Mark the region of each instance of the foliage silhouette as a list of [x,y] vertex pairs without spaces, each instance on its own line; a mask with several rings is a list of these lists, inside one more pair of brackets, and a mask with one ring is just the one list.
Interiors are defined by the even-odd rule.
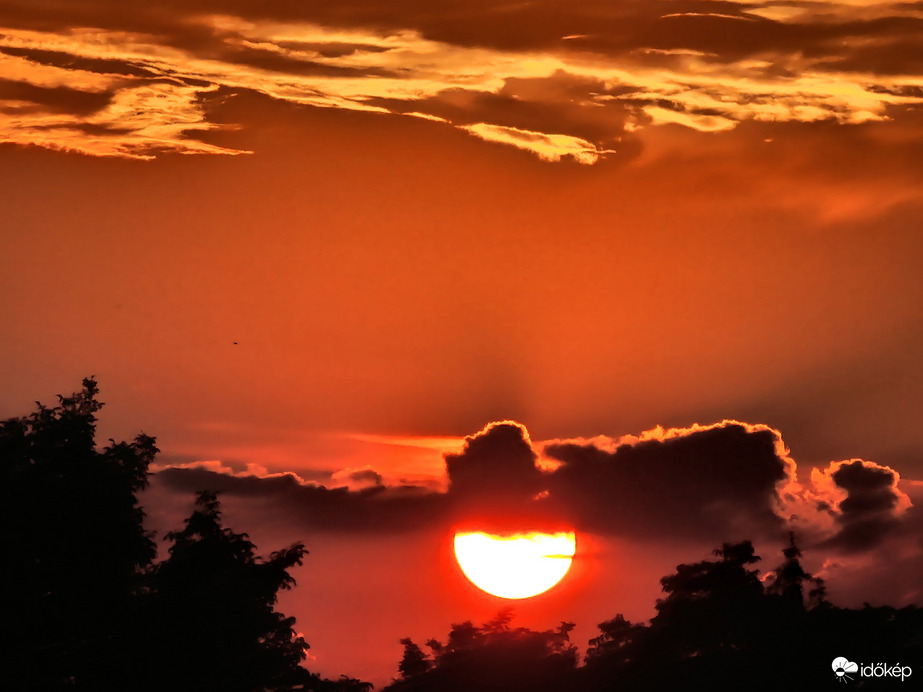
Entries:
[[566,689],[577,663],[577,649],[569,642],[569,634],[573,627],[573,623],[562,623],[558,629],[539,632],[523,628],[511,629],[512,611],[503,610],[491,621],[479,627],[468,621],[453,625],[445,645],[437,640],[429,640],[426,645],[432,650],[432,658],[423,656],[418,646],[409,638],[401,640],[406,652],[399,668],[402,677],[387,687],[385,692],[415,692],[427,690],[450,692],[476,690],[503,692],[549,692]]
[[[923,636],[923,613],[914,605],[900,610],[885,607],[856,610],[837,608],[826,600],[822,581],[806,572],[800,562],[801,552],[790,535],[790,545],[782,552],[786,560],[766,577],[766,587],[753,566],[758,560],[751,543],[725,544],[715,552],[718,560],[678,566],[676,573],[660,580],[667,597],[657,602],[657,613],[648,625],[633,625],[620,615],[600,625],[601,635],[591,640],[584,667],[578,671],[573,687],[591,692],[611,689],[660,691],[688,687],[721,691],[742,689],[772,692],[832,684],[836,680],[829,663],[836,657],[846,655],[853,661],[919,662]],[[815,585],[805,597],[804,584]]]
[[600,625],[602,635],[590,643],[584,677],[587,689],[603,689],[608,679],[619,679],[627,689],[670,689],[697,681],[702,685],[708,680],[708,689],[721,689],[722,680],[734,680],[735,685],[741,685],[739,675],[753,675],[767,654],[764,630],[769,611],[758,572],[750,567],[758,560],[750,541],[737,544],[725,544],[715,552],[718,560],[679,565],[675,574],[662,578],[661,583],[666,596],[657,602],[657,613],[646,627],[632,624],[620,617]]
[[157,451],[154,438],[141,434],[132,443],[111,443],[100,452],[95,447],[96,414],[103,405],[95,399],[99,389],[94,379],[84,379],[82,390],[69,397],[60,396],[55,408],[41,406],[28,416],[0,422],[0,513],[7,552],[7,586],[2,593],[3,626],[6,643],[3,679],[13,689],[121,689],[132,663],[132,640],[138,617],[138,594],[144,570],[156,556],[152,537],[143,529],[143,515],[136,494],[147,485],[147,469]]
[[344,676],[335,681],[323,679],[300,667],[308,644],[294,630],[294,620],[275,611],[278,590],[295,586],[288,569],[301,563],[306,551],[300,543],[261,560],[247,536],[221,526],[218,498],[202,492],[183,529],[167,535],[173,543],[167,560],[155,566],[156,548],[151,534],[145,531],[137,493],[148,485],[149,466],[158,451],[153,438],[142,434],[130,443],[112,441],[100,452],[95,443],[98,384],[87,378],[81,391],[60,400],[54,409],[40,405],[33,414],[0,422],[0,519],[7,544],[6,587],[0,596],[4,640],[2,678],[6,690],[162,691],[167,690],[247,692],[300,689],[309,692],[369,692],[370,684]]
[[782,551],[786,560],[770,574],[766,593],[778,595],[786,608],[797,611],[804,605],[805,596],[804,591],[805,582],[812,583],[813,587],[808,593],[809,605],[814,606],[826,606],[831,604],[826,602],[826,588],[822,579],[808,574],[801,565],[800,560],[802,556],[801,550],[796,545],[794,532],[789,532],[790,545]]
[[621,613],[614,618],[599,624],[600,636],[590,639],[585,659],[589,663],[600,660],[605,660],[611,664],[624,665],[631,661],[631,657],[634,653],[632,645],[642,634],[646,626],[630,623]]
[[399,641],[404,647],[404,652],[403,657],[398,667],[399,672],[402,678],[408,678],[416,676],[426,672],[432,667],[432,662],[420,648],[420,647],[409,638],[404,638]]
[[[620,614],[600,624],[600,635],[590,639],[583,667],[576,667],[574,649],[568,644],[569,622],[556,631],[510,630],[508,611],[479,628],[469,622],[453,625],[446,644],[433,640],[427,643],[433,654],[427,656],[409,639],[402,640],[405,655],[399,668],[401,676],[385,692],[495,692],[543,692],[552,690],[662,692],[688,688],[721,692],[742,689],[770,692],[830,687],[837,679],[830,666],[835,657],[847,655],[852,661],[904,663],[920,673],[920,652],[923,648],[923,617],[920,609],[912,606],[898,610],[886,607],[852,610],[835,607],[825,599],[822,582],[808,573],[800,563],[801,553],[792,535],[783,553],[785,560],[762,579],[755,566],[759,560],[750,541],[725,545],[713,552],[716,559],[681,565],[661,581],[665,596],[657,602],[657,613],[648,624],[633,624]],[[855,687],[861,689],[868,680],[856,680]]]
[[268,561],[256,557],[254,545],[245,533],[238,533],[222,526],[220,506],[215,494],[203,490],[198,494],[195,508],[183,530],[169,533],[166,538],[172,541],[169,558],[157,566],[152,576],[153,631],[162,648],[161,665],[149,677],[151,689],[192,690],[278,690],[299,689],[311,682],[310,674],[299,665],[306,657],[307,642],[293,630],[294,618],[286,617],[274,609],[279,589],[290,589],[295,583],[288,570],[302,563],[306,550],[300,543],[272,554]]

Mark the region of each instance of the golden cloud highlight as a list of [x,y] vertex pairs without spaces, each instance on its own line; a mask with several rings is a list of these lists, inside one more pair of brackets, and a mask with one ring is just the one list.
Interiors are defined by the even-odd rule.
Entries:
[[590,165],[596,163],[601,155],[616,152],[612,150],[602,150],[586,140],[576,137],[560,134],[549,134],[484,123],[478,123],[473,125],[460,126],[461,129],[486,141],[510,145],[530,152],[538,156],[541,160],[556,162],[565,157],[571,157],[580,164]]

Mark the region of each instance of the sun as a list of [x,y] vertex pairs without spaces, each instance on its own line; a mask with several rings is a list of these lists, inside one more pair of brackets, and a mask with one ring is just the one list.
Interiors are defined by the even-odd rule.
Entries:
[[570,568],[576,549],[576,536],[573,531],[551,534],[532,532],[509,535],[497,535],[480,532],[460,532],[455,535],[454,547],[457,560],[462,571],[468,579],[483,591],[502,598],[521,599],[535,596],[548,590],[561,581]]

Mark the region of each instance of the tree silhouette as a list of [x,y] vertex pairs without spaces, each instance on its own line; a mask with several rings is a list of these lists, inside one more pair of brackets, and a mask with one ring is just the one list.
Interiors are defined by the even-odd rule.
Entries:
[[143,572],[156,555],[152,538],[143,528],[144,515],[137,501],[137,493],[147,485],[147,468],[157,451],[154,438],[141,434],[132,443],[113,442],[100,452],[95,447],[96,414],[103,405],[95,399],[99,390],[94,379],[87,378],[81,391],[60,399],[55,408],[41,406],[28,416],[0,422],[0,514],[7,555],[5,574],[8,582],[0,597],[6,651],[2,675],[10,689],[124,689],[124,680],[134,663],[132,641],[137,619],[137,593]]
[[615,618],[599,624],[600,636],[590,639],[586,657],[587,663],[603,659],[621,666],[630,662],[636,654],[635,645],[639,638],[643,636],[646,629],[644,625],[633,624],[625,618],[622,614],[618,614]]
[[220,505],[214,493],[203,491],[197,495],[195,510],[185,522],[185,529],[166,535],[172,542],[169,558],[157,566],[152,582],[155,619],[153,646],[160,645],[158,671],[150,677],[151,689],[252,691],[301,689],[315,680],[300,664],[306,657],[307,642],[293,629],[295,620],[275,611],[278,590],[291,588],[295,582],[288,570],[301,563],[307,550],[299,543],[273,554],[267,561],[255,555],[255,547],[245,533],[238,533],[222,526]]
[[[845,655],[853,662],[904,664],[918,672],[923,644],[923,610],[914,606],[897,609],[889,607],[838,608],[825,599],[822,581],[804,569],[794,535],[790,535],[782,563],[762,578],[755,566],[760,560],[750,542],[726,543],[713,552],[716,558],[677,566],[676,571],[660,580],[665,596],[657,602],[657,613],[648,624],[633,624],[620,615],[599,624],[600,634],[590,640],[583,667],[575,667],[576,655],[567,638],[572,625],[564,622],[557,631],[538,632],[510,627],[511,612],[505,611],[481,627],[468,622],[453,625],[445,643],[430,639],[431,658],[409,639],[404,639],[404,657],[399,668],[402,676],[384,692],[548,692],[568,689],[583,692],[670,692],[686,688],[728,692],[742,689],[771,692],[830,687],[837,679],[830,662]],[[862,689],[870,680],[857,679],[854,686]]]
[[764,637],[760,629],[767,613],[762,584],[757,571],[750,567],[759,560],[749,540],[738,544],[725,544],[714,552],[719,559],[679,565],[676,572],[662,579],[661,584],[666,596],[657,602],[657,612],[648,626],[634,625],[620,616],[600,624],[601,635],[590,641],[585,668],[581,672],[581,685],[590,690],[607,689],[615,679],[626,689],[664,690],[700,684],[711,690],[724,690],[724,680],[740,686],[739,676],[750,666],[757,665],[764,652],[761,647]]
[[420,647],[409,638],[404,638],[399,641],[404,647],[404,653],[398,669],[402,678],[409,678],[426,672],[432,667],[432,662],[420,648]]
[[346,675],[341,675],[337,681],[321,680],[313,675],[313,681],[305,687],[306,692],[370,692],[375,686],[371,683],[352,678]]
[[370,692],[370,684],[344,676],[335,681],[322,679],[300,667],[308,644],[294,630],[294,620],[275,611],[278,590],[295,585],[288,569],[301,563],[306,551],[300,543],[261,560],[246,535],[221,527],[219,502],[213,494],[201,493],[184,529],[166,536],[173,542],[169,559],[155,566],[156,548],[151,534],[145,531],[137,493],[148,485],[148,469],[157,452],[154,438],[141,434],[131,443],[111,441],[102,451],[95,448],[96,414],[102,406],[95,380],[87,378],[81,391],[60,400],[54,409],[40,405],[33,414],[0,422],[0,520],[6,545],[4,568],[7,586],[0,593],[0,628],[5,644],[0,667],[4,690],[156,691],[245,692],[298,689],[307,692]]
[[805,583],[813,584],[807,595],[808,605],[812,607],[826,605],[826,588],[822,579],[813,576],[806,572],[802,566],[800,560],[803,554],[796,544],[794,532],[789,532],[789,546],[782,550],[786,560],[769,575],[768,585],[766,589],[767,593],[778,596],[786,608],[797,611],[805,608]]
[[573,623],[562,623],[558,629],[539,632],[523,628],[511,629],[512,612],[505,608],[490,622],[478,627],[469,621],[452,625],[446,644],[433,639],[426,643],[433,652],[433,661],[424,656],[420,664],[417,652],[423,653],[410,639],[400,640],[405,647],[404,661],[416,661],[415,665],[399,667],[403,677],[386,688],[386,692],[468,692],[474,690],[489,692],[551,692],[569,688],[567,683],[576,667],[577,651],[568,639]]
[[[724,545],[714,552],[719,559],[679,565],[676,572],[660,580],[666,596],[657,603],[657,613],[648,626],[633,625],[621,616],[600,625],[601,636],[591,639],[584,668],[578,671],[573,688],[591,692],[614,689],[656,692],[687,687],[717,691],[744,689],[771,692],[815,688],[835,682],[830,661],[839,656],[849,655],[853,661],[917,661],[923,644],[923,617],[920,609],[912,606],[898,610],[886,607],[855,610],[836,608],[824,598],[823,582],[809,574],[800,563],[801,553],[792,534],[789,545],[783,551],[785,561],[767,576],[765,588],[754,565],[759,560],[750,541]],[[804,584],[815,585],[805,597]]]
[[651,621],[651,631],[663,653],[667,653],[672,657],[683,659],[730,651],[738,652],[752,645],[757,625],[764,615],[763,587],[757,570],[748,568],[760,559],[749,541],[736,544],[725,544],[714,552],[720,560],[678,565],[676,574],[662,578],[661,583],[667,597],[657,602],[657,614]]

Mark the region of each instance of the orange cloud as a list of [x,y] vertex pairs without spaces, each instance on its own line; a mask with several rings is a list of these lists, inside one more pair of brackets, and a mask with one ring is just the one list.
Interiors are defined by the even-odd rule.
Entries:
[[616,152],[612,149],[600,149],[590,142],[576,137],[560,134],[549,134],[483,123],[461,126],[462,129],[484,140],[510,145],[533,153],[543,160],[556,162],[565,157],[571,157],[579,163],[589,165],[597,162],[602,155]]
[[[793,17],[771,4],[751,3],[737,13],[702,13],[692,7],[657,13],[657,5],[610,27],[611,34],[570,32],[550,43],[538,39],[519,46],[500,46],[501,38],[486,33],[482,41],[460,41],[448,30],[423,32],[412,17],[394,17],[389,28],[370,28],[357,16],[355,26],[326,24],[306,10],[305,19],[211,15],[191,8],[155,32],[74,25],[54,31],[15,27],[0,28],[0,66],[5,78],[45,88],[62,88],[110,95],[109,104],[93,114],[53,113],[40,101],[0,100],[0,140],[97,155],[148,158],[160,152],[234,155],[243,151],[199,141],[197,135],[220,127],[209,118],[209,97],[246,90],[295,104],[426,118],[460,128],[482,140],[516,147],[549,162],[567,158],[590,165],[614,153],[623,133],[670,123],[705,132],[725,132],[748,120],[779,122],[833,121],[844,125],[889,120],[897,107],[922,104],[923,66],[916,64],[903,45],[914,32],[872,20],[885,16],[914,16],[912,9],[880,4],[873,7],[830,2],[826,14],[802,7],[800,37],[814,50],[795,46],[786,28]],[[473,108],[465,122],[454,123],[439,114],[439,103],[458,90],[476,96],[499,95],[513,82],[520,84],[514,98],[500,112]],[[584,86],[584,92],[559,95],[550,121],[538,130],[522,117],[523,105],[548,107],[548,99],[525,85],[561,74]],[[623,106],[609,133],[585,136],[585,119],[596,110],[614,102]],[[745,25],[754,47],[748,51],[727,40],[726,24]],[[634,22],[647,29],[632,41],[623,33]],[[875,69],[889,59],[902,67],[886,71]],[[183,39],[187,32],[196,32],[197,42]]]

